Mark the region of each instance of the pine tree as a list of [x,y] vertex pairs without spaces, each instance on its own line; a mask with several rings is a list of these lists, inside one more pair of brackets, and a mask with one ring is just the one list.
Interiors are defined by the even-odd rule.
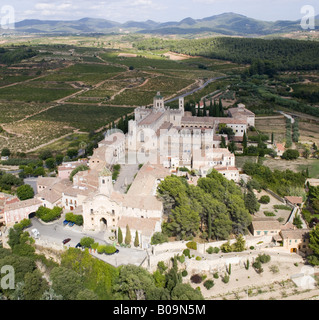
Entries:
[[123,243],[123,236],[121,228],[119,226],[118,231],[118,243],[121,244]]
[[131,241],[131,234],[129,226],[127,224],[126,229],[125,244],[128,245],[130,245]]
[[136,231],[134,243],[134,246],[137,247],[139,247],[139,236],[137,230]]

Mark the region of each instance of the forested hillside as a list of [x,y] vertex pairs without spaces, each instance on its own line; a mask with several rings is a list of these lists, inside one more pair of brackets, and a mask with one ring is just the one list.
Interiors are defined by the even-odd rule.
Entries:
[[30,58],[37,55],[36,51],[35,51],[30,48],[24,48],[18,47],[20,48],[8,49],[0,48],[0,64],[4,64],[8,65],[22,61],[22,60]]
[[156,39],[152,38],[135,43],[134,46],[141,50],[159,50],[166,49],[175,52],[195,56],[202,56],[217,59],[226,60],[242,64],[251,64],[258,61],[268,61],[273,69],[277,71],[294,70],[310,70],[319,68],[319,43],[310,41],[288,40],[279,39],[271,40],[240,38],[235,38],[223,37],[221,38],[215,38],[192,40],[180,40],[180,41]]

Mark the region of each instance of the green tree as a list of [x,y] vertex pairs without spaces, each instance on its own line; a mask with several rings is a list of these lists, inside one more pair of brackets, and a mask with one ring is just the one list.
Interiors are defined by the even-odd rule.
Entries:
[[49,158],[45,160],[45,164],[47,168],[51,170],[55,168],[56,167],[56,163],[54,158]]
[[96,241],[93,238],[89,237],[83,237],[80,241],[81,246],[87,248],[91,248],[92,244]]
[[35,270],[31,273],[27,273],[24,278],[24,282],[23,293],[25,300],[40,300],[40,299],[45,291],[49,289],[48,283],[46,281],[42,276],[41,272],[39,270]]
[[126,265],[121,267],[118,278],[115,282],[113,288],[116,293],[120,294],[124,299],[135,300],[145,300],[148,294],[152,289],[156,288],[152,275],[146,270],[140,267],[132,265]]
[[10,150],[7,148],[3,148],[1,152],[1,156],[4,157],[9,157],[11,154]]
[[166,235],[161,232],[158,232],[154,233],[151,239],[151,244],[154,245],[161,244],[167,242],[168,242],[168,238],[167,235]]
[[134,244],[135,247],[139,247],[139,237],[138,232],[136,229]]
[[188,284],[178,283],[174,288],[171,293],[171,299],[174,300],[204,300],[203,296],[201,292],[195,289],[194,289]]
[[34,192],[33,188],[29,185],[23,185],[17,188],[17,195],[20,200],[25,200],[30,199],[34,197]]
[[243,140],[243,144],[242,144],[243,146],[244,152],[247,147],[247,142],[248,144],[246,132],[244,132]]
[[313,253],[307,257],[308,262],[311,264],[316,266],[319,265],[319,225],[316,225],[314,229],[309,233],[309,248],[312,249]]
[[232,246],[232,251],[235,252],[241,252],[245,250],[246,246],[246,242],[242,234],[239,234],[236,239],[236,241]]
[[289,160],[293,160],[298,159],[299,155],[299,151],[297,150],[291,149],[289,149],[285,151],[282,156],[282,159]]
[[132,240],[131,233],[129,226],[127,224],[126,229],[125,244],[128,245],[130,245]]
[[248,210],[251,213],[249,214],[253,214],[255,213],[259,210],[260,206],[256,197],[253,191],[248,190],[247,194],[245,196],[245,205]]
[[122,231],[120,227],[118,227],[118,234],[117,235],[118,243],[121,244],[123,243],[123,236]]
[[64,300],[76,300],[78,293],[84,289],[82,279],[80,275],[76,272],[67,268],[63,267],[54,267],[50,274],[50,278],[52,282],[52,287],[55,292],[63,297]]

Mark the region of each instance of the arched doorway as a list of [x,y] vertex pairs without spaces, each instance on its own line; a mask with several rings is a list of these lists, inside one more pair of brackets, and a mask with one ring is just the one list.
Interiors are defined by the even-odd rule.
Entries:
[[103,217],[100,221],[100,229],[101,231],[105,231],[107,228],[107,220],[104,218]]
[[29,214],[28,219],[31,219],[35,217],[37,215],[35,214],[37,213],[33,212]]

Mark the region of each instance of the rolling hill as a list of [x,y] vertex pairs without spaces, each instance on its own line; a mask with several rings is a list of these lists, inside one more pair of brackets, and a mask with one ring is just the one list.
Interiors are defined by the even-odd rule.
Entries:
[[[258,20],[234,13],[223,13],[225,14],[215,15],[202,19],[194,19],[190,17],[184,19],[178,22],[174,21],[161,23],[150,20],[143,22],[129,21],[125,23],[120,23],[103,19],[85,18],[73,21],[36,20],[34,19],[21,21],[16,23],[14,32],[19,33],[68,34],[111,33],[133,32],[164,35],[175,34],[190,34],[213,33],[224,35],[245,36],[260,36],[297,31],[301,31],[300,21],[274,21],[276,22]],[[319,15],[316,18],[316,30],[319,30]]]

